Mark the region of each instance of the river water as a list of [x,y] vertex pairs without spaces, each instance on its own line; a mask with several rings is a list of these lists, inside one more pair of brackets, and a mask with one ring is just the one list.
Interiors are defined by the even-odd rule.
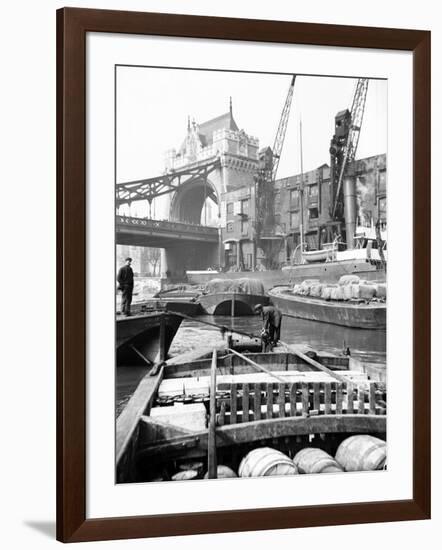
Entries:
[[[326,351],[337,354],[341,353],[344,347],[349,347],[352,356],[362,361],[386,365],[386,332],[373,330],[353,329],[330,324],[293,318],[284,316],[282,321],[281,334],[281,340],[289,344],[301,344],[308,345],[319,351]],[[262,322],[260,316],[231,317],[227,316],[200,316],[190,320],[183,321],[175,337],[169,352],[173,355],[196,349],[201,345],[215,345],[223,341],[221,333],[218,329],[198,323],[199,319],[205,321],[222,325],[248,333],[259,335]],[[139,382],[147,371],[146,367],[121,367],[117,369],[116,386],[117,416],[127,402]]]

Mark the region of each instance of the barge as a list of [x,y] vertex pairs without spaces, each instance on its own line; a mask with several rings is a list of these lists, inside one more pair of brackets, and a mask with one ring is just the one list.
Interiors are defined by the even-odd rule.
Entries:
[[284,350],[268,353],[239,353],[229,348],[207,349],[171,359],[144,377],[117,421],[116,440],[117,483],[213,478],[241,471],[240,463],[252,449],[269,445],[276,451],[292,458],[301,450],[310,446],[318,447],[333,455],[348,436],[369,434],[384,439],[386,431],[386,402],[385,385],[368,377],[362,363],[350,357],[315,353],[291,345]]
[[131,307],[133,312],[142,313],[158,312],[165,311],[183,314],[192,317],[203,313],[200,304],[194,300],[188,298],[170,297],[153,298]]
[[203,294],[198,298],[198,302],[205,313],[211,315],[229,315],[233,316],[254,315],[254,307],[259,304],[266,305],[269,300],[267,296],[232,292],[217,292],[219,293]]
[[323,298],[297,295],[293,293],[291,287],[287,286],[280,286],[269,290],[268,294],[272,303],[285,315],[298,318],[327,323],[353,328],[383,330],[386,330],[386,314],[387,308],[385,302],[367,302],[363,300],[347,301],[328,301]]
[[152,365],[157,362],[165,359],[173,339],[180,326],[182,321],[182,317],[169,312],[156,311],[147,313],[139,311],[130,316],[117,315],[116,320],[116,350],[117,366],[148,364]]
[[206,314],[213,315],[229,315],[233,316],[254,315],[254,307],[259,304],[266,305],[268,301],[263,284],[259,281],[247,277],[243,277],[239,279],[222,279],[218,278],[208,281],[203,291],[197,300]]

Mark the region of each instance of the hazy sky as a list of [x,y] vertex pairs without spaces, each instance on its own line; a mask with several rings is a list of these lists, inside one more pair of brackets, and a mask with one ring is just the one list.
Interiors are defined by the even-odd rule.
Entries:
[[[179,148],[186,134],[188,115],[199,124],[226,112],[229,108],[229,98],[232,97],[234,118],[239,128],[259,139],[260,146],[272,146],[292,75],[254,74],[247,73],[136,67],[117,67],[117,183],[161,175],[164,170],[164,152],[172,148]],[[279,166],[278,178],[289,176],[300,172],[300,151],[299,122],[302,117],[304,171],[314,169],[324,163],[329,164],[329,144],[334,131],[334,116],[338,111],[350,108],[357,79],[348,78],[297,76],[284,146]],[[370,80],[357,158],[362,158],[386,152],[387,142],[387,81]],[[161,200],[157,207],[162,212]]]

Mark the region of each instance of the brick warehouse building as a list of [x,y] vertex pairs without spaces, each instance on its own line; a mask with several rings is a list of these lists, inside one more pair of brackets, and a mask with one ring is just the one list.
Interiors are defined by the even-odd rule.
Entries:
[[[232,103],[227,113],[200,124],[188,122],[186,136],[178,150],[174,149],[167,151],[165,161],[166,172],[193,166],[218,158],[220,162],[219,168],[211,174],[205,183],[201,183],[170,196],[169,209],[169,219],[205,225],[213,225],[219,227],[219,246],[211,259],[199,260],[209,262],[205,267],[219,265],[226,269],[247,270],[277,268],[288,263],[300,242],[300,229],[302,223],[304,240],[310,250],[319,249],[322,243],[331,241],[341,230],[340,222],[333,221],[331,215],[330,166],[324,163],[316,169],[275,181],[272,200],[274,207],[272,226],[257,237],[257,221],[256,178],[262,157],[271,154],[270,147],[259,150],[259,140],[239,128],[233,116]],[[369,227],[375,225],[379,219],[382,225],[386,225],[386,154],[355,160],[353,169],[356,179],[356,190],[358,225]],[[185,258],[179,257],[171,269],[175,271],[179,265],[197,264],[196,260],[191,262],[187,252]],[[212,201],[211,215],[207,217],[207,211],[204,207],[208,196]]]
[[[274,185],[274,226],[272,235],[263,236],[263,239],[272,240],[278,252],[278,264],[286,264],[300,242],[300,227],[303,222],[304,239],[309,249],[318,249],[322,243],[331,241],[338,232],[338,224],[330,219],[330,167],[325,163],[315,170],[277,180]],[[250,185],[225,193],[222,198],[221,230],[225,251],[225,260],[226,266],[249,269],[258,268],[265,263],[264,252],[254,245],[254,230],[256,219],[256,209],[254,203],[254,187]],[[386,223],[386,155],[383,154],[355,161],[356,187],[359,225],[367,227],[374,226],[379,219],[383,227]],[[303,181],[303,208],[301,212],[301,181]]]

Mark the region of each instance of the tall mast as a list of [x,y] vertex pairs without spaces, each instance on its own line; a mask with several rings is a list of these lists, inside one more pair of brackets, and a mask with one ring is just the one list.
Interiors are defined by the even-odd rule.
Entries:
[[304,244],[304,203],[303,199],[304,191],[304,182],[303,159],[303,153],[302,130],[302,119],[300,119],[300,160],[301,170],[300,193],[300,210],[301,214],[300,233],[301,257],[301,263],[302,261],[302,256]]

